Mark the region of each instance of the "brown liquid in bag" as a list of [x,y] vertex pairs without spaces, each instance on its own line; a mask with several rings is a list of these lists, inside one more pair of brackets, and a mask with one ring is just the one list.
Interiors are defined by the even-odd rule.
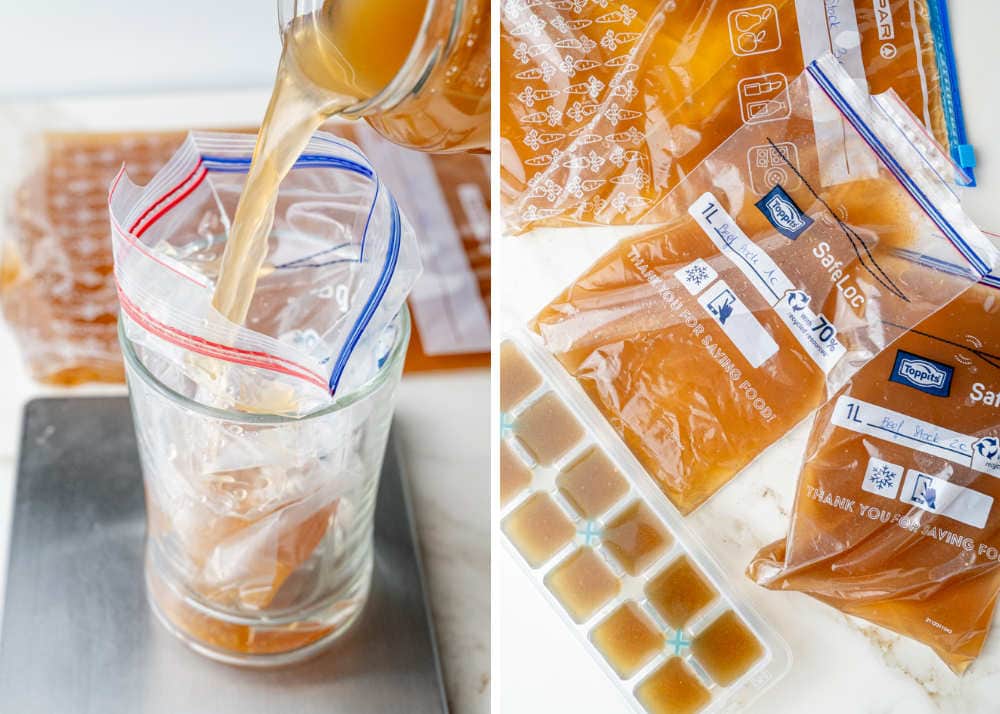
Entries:
[[[39,165],[16,189],[10,213],[10,232],[0,247],[0,303],[6,323],[13,329],[31,376],[40,382],[57,386],[73,386],[90,382],[124,383],[124,373],[118,342],[117,318],[119,305],[112,275],[113,259],[108,234],[107,185],[124,163],[131,179],[140,184],[148,182],[184,141],[184,132],[127,132],[117,133],[89,132],[47,132],[41,137],[42,155]],[[431,160],[460,235],[471,268],[476,274],[481,295],[488,309],[491,278],[489,244],[478,241],[474,228],[461,220],[465,213],[458,194],[464,184],[477,184],[483,197],[488,197],[488,182],[479,157],[461,154],[435,155]],[[489,354],[428,354],[422,349],[420,327],[415,321],[404,369],[408,372],[489,366]],[[322,128],[357,143],[358,139],[352,125],[339,122]]]
[[181,132],[71,133],[49,132],[41,137],[43,156],[40,165],[16,190],[10,212],[10,230],[0,256],[0,306],[21,347],[29,372],[37,381],[56,386],[72,386],[89,382],[124,382],[124,372],[118,345],[117,324],[118,302],[114,284],[107,199],[108,185],[123,162],[128,164],[132,177],[141,182],[148,181],[185,139]]
[[[619,243],[538,314],[532,326],[605,417],[663,491],[683,514],[692,511],[826,399],[826,374],[732,260],[721,253],[702,228],[686,213],[684,186],[670,196],[675,203],[672,222]],[[947,298],[935,303],[937,290],[948,289],[947,282],[915,273],[910,287],[904,262],[894,256],[894,248],[911,245],[918,220],[915,206],[894,181],[873,178],[823,190],[824,200],[849,214],[850,225],[865,233],[868,254],[863,261],[855,258],[839,225],[824,218],[827,210],[801,186],[789,192],[804,212],[820,218],[795,242],[777,234],[748,196],[732,218],[749,237],[763,246],[796,286],[811,296],[812,310],[842,324],[838,337],[849,355],[854,348],[869,350],[874,337],[868,327],[867,303],[856,309],[811,253],[822,242],[845,256],[836,279],[881,300],[899,315],[914,313],[923,316]],[[774,354],[756,368],[698,299],[713,288],[693,296],[675,274],[703,259],[741,300],[777,348]],[[886,293],[883,273],[910,292],[905,303]]]
[[[771,589],[803,591],[832,606],[927,644],[956,672],[963,672],[980,653],[988,633],[1000,587],[1000,483],[995,476],[956,462],[965,457],[946,458],[911,439],[877,435],[866,424],[883,425],[905,434],[931,434],[942,428],[967,437],[962,445],[1000,436],[1000,329],[1000,290],[981,285],[971,289],[905,335],[861,371],[818,414],[808,444],[787,539],[764,548],[749,567],[751,578]],[[874,420],[872,406],[891,411],[897,416]],[[953,437],[939,441],[945,446],[958,445]],[[994,442],[985,441],[986,453]]]
[[[582,223],[634,225],[662,197],[744,123],[765,123],[791,113],[780,93],[804,68],[799,23],[826,25],[825,6],[817,5],[816,14],[805,20],[792,0],[748,3],[741,7],[704,0],[679,3],[639,0],[621,8],[596,2],[572,11],[543,4],[504,18],[501,29],[501,130],[503,145],[501,176],[507,223],[514,230]],[[886,50],[870,3],[855,2],[860,46],[856,51],[873,94],[893,88],[913,113],[930,127],[938,141],[947,146],[942,96],[925,1],[890,0],[896,40]],[[817,52],[834,49],[819,45]]]

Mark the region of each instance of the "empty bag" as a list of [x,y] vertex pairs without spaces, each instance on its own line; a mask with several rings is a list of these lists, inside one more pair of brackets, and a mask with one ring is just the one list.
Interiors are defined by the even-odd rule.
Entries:
[[246,323],[240,326],[224,318],[211,304],[232,215],[244,185],[256,140],[253,135],[194,132],[145,187],[135,186],[122,169],[112,184],[109,197],[116,285],[127,332],[158,379],[179,392],[209,406],[299,417],[329,405],[337,397],[360,387],[375,375],[394,339],[392,324],[421,271],[420,256],[413,230],[368,159],[354,143],[317,131],[279,188],[274,224]]

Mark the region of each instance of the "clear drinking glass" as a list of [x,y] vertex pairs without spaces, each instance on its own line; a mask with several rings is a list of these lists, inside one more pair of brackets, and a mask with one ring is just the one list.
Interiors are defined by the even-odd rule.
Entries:
[[362,610],[368,594],[373,564],[373,516],[379,477],[410,331],[409,315],[405,308],[393,321],[391,345],[377,373],[364,386],[337,399],[330,407],[302,418],[219,410],[194,401],[155,379],[126,333],[124,314],[121,318],[119,332],[145,485],[148,527],[145,574],[150,605],[164,625],[193,649],[212,658],[234,664],[257,666],[279,665],[306,658],[333,642],[353,623]]

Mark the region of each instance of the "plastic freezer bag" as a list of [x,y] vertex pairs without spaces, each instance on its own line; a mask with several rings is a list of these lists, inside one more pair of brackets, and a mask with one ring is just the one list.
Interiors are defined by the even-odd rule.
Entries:
[[972,288],[903,337],[855,376],[818,415],[809,440],[787,539],[764,548],[749,566],[750,577],[770,589],[803,591],[849,614],[863,618],[929,645],[955,672],[963,672],[980,653],[988,633],[1000,586],[1000,385],[1000,282],[994,280]]
[[335,394],[347,394],[373,377],[394,339],[386,334],[420,272],[420,259],[412,230],[364,154],[352,143],[321,132],[316,133],[280,187],[267,255],[245,325],[232,324],[210,304],[230,222],[243,186],[255,144],[253,135],[194,133],[146,187],[139,188],[122,171],[112,184],[109,200],[118,295],[130,337],[148,362],[157,364],[156,376],[176,390],[210,406],[297,416],[329,405]]
[[490,284],[491,280],[489,156],[464,153],[431,155],[398,147],[362,123],[339,120],[327,124],[328,130],[356,142],[379,169],[381,178],[390,189],[418,236],[424,270],[409,297],[408,304],[413,317],[412,335],[405,365],[406,372],[490,366]]
[[[633,224],[644,219],[649,209],[741,125],[784,121],[793,110],[782,98],[788,84],[810,61],[831,50],[851,76],[877,94],[892,88],[935,137],[971,164],[971,149],[966,146],[944,6],[939,0],[890,0],[873,5],[871,0],[778,0],[723,3],[712,0],[642,0],[626,3],[589,0],[505,1],[501,29],[501,172],[505,222],[516,233],[538,225],[595,224]],[[826,181],[845,180],[843,175],[831,174]]]
[[[147,183],[185,141],[187,131],[143,131],[107,132],[78,130],[83,120],[65,121],[77,131],[40,131],[37,122],[51,119],[51,113],[30,105],[25,117],[0,118],[5,137],[26,155],[12,176],[10,201],[0,203],[7,231],[0,249],[0,307],[17,340],[30,374],[42,383],[66,386],[90,382],[123,382],[125,377],[118,342],[117,321],[119,306],[113,276],[112,246],[108,238],[107,187],[124,163],[133,181]],[[340,121],[329,123],[324,130],[360,145],[416,230],[425,267],[433,261],[436,270],[424,271],[407,300],[413,316],[413,331],[405,366],[407,372],[489,365],[489,291],[490,283],[488,157],[459,154],[430,156],[396,147],[363,124]]]
[[136,179],[147,182],[184,141],[184,132],[103,132],[37,131],[37,123],[49,120],[52,114],[37,110],[3,123],[4,135],[20,142],[16,150],[24,153],[24,172],[5,205],[6,233],[0,254],[0,309],[18,342],[29,372],[39,382],[66,387],[87,382],[123,382],[124,376],[117,334],[118,301],[113,281],[111,250],[108,240],[107,188],[109,183],[125,160]]
[[[601,258],[536,316],[531,326],[598,407],[660,487],[682,512],[690,512],[837,390],[900,333],[885,322],[910,328],[976,282],[994,263],[997,252],[965,215],[944,180],[924,160],[917,137],[903,115],[886,113],[828,56],[791,83],[787,99],[795,111],[786,121],[742,127],[691,174],[655,209],[663,224],[624,241]],[[841,119],[865,149],[858,157],[872,166],[872,176],[824,188],[818,162],[827,133],[813,127]],[[747,150],[774,152],[783,169],[775,184],[758,184],[755,165],[746,163]],[[937,261],[961,262],[962,271],[938,269]]]

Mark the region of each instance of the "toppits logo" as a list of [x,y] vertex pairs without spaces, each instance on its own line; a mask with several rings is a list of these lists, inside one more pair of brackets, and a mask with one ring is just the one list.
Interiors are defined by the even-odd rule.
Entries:
[[813,223],[813,219],[803,213],[791,198],[780,185],[775,185],[762,199],[755,204],[776,230],[791,240],[795,240]]
[[922,360],[903,359],[900,364],[899,373],[915,384],[926,387],[932,387],[939,388],[943,386],[946,380],[947,376],[946,372],[927,362]]
[[948,397],[954,371],[953,367],[898,349],[892,373],[890,377],[890,381],[912,387],[933,396]]

